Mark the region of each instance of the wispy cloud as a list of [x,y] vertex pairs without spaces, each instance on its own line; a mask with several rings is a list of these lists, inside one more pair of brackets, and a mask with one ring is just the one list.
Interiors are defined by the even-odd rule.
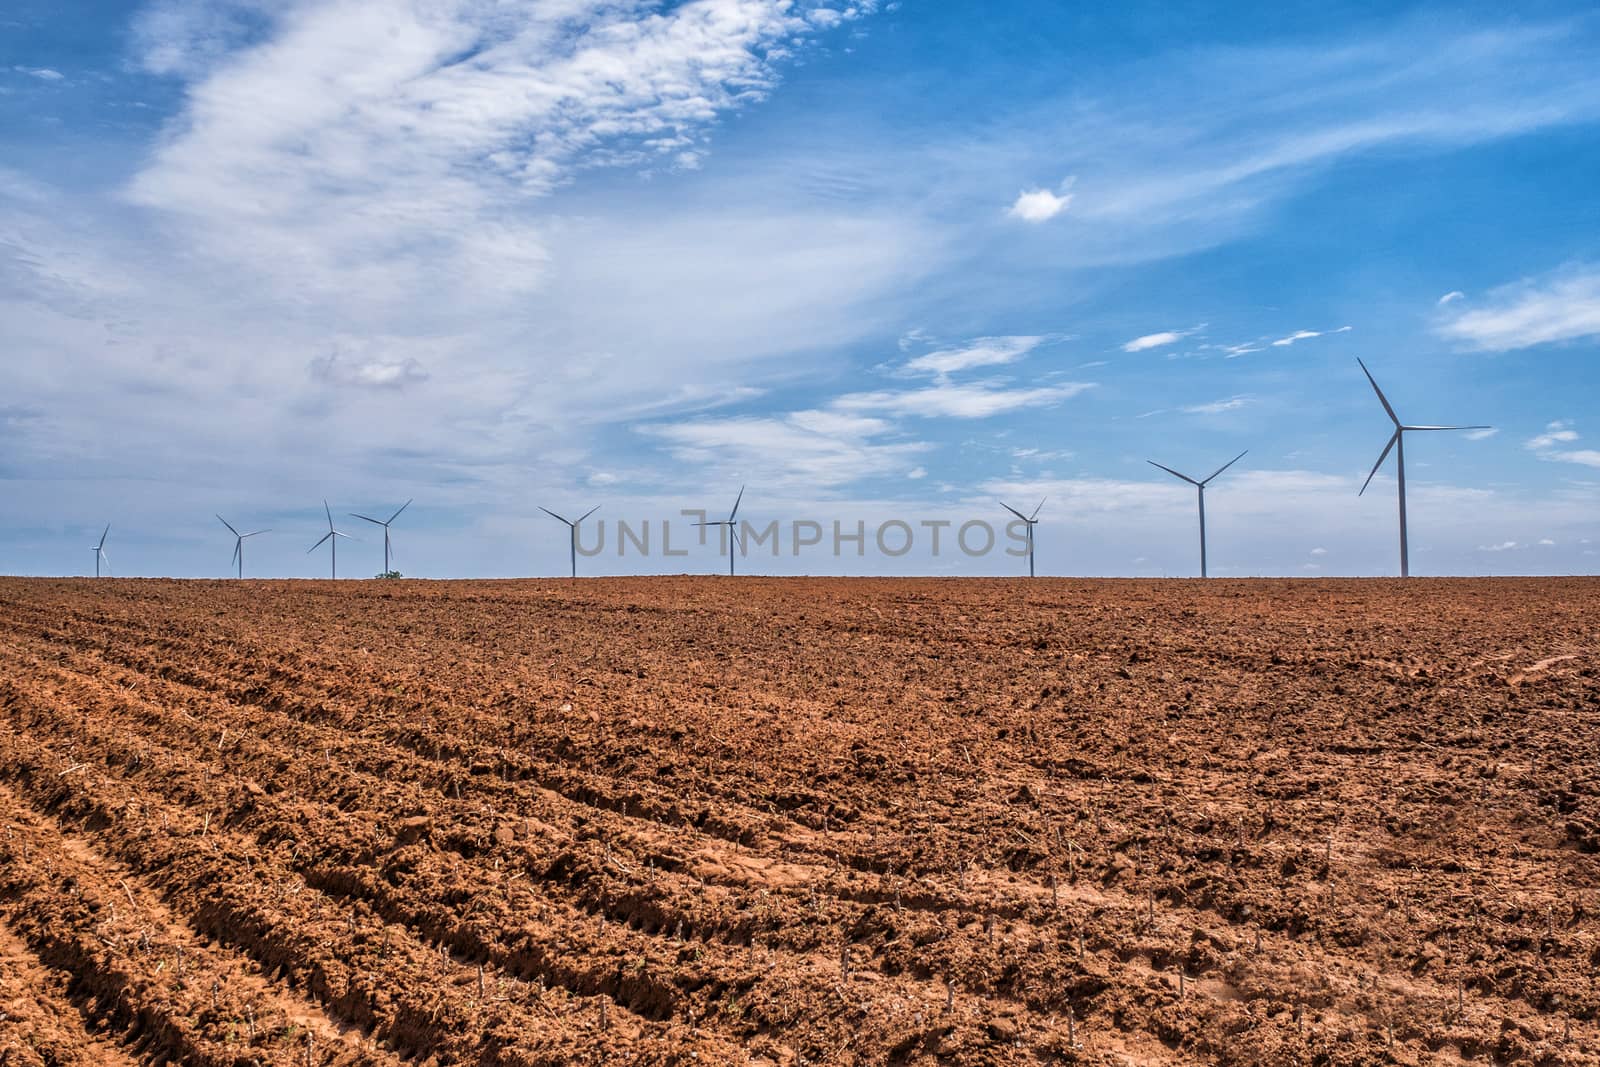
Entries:
[[1483,351],[1505,351],[1574,340],[1600,335],[1600,266],[1585,264],[1565,267],[1537,278],[1527,279],[1490,291],[1482,307],[1466,307],[1437,326],[1438,334]]
[[1443,307],[1459,300],[1464,299],[1465,294],[1461,291],[1455,290],[1442,295],[1437,301],[1437,306]]
[[1499,429],[1493,427],[1485,428],[1467,431],[1464,435],[1466,439],[1474,441],[1483,440],[1493,437],[1499,433]]
[[915,357],[904,363],[900,369],[905,373],[916,375],[933,375],[942,379],[953,373],[974,368],[1012,363],[1024,357],[1047,339],[1042,336],[1007,336],[981,338],[960,347],[943,349]]
[[1015,387],[995,382],[940,384],[914,390],[862,392],[844,395],[834,401],[834,406],[843,411],[880,413],[897,416],[912,416],[924,418],[947,417],[969,419],[986,418],[1028,408],[1051,407],[1093,388],[1093,383],[1073,382],[1037,387]]
[[1124,352],[1132,353],[1172,345],[1204,329],[1204,324],[1184,330],[1166,330],[1140,336],[1124,343],[1121,347]]
[[1570,423],[1562,420],[1549,422],[1543,433],[1528,440],[1525,444],[1526,448],[1536,451],[1544,451],[1564,443],[1568,443],[1578,440],[1580,435],[1572,429]]
[[64,75],[60,72],[51,68],[31,68],[19,65],[12,68],[16,71],[44,81],[59,81],[64,80]]
[[831,488],[871,477],[897,473],[914,480],[926,477],[926,469],[912,461],[934,446],[911,435],[909,420],[981,419],[1022,410],[1055,406],[1094,387],[1093,383],[1073,382],[1020,386],[1002,380],[952,381],[949,376],[960,371],[1018,361],[1047,338],[1040,336],[1010,335],[977,339],[906,360],[894,373],[933,376],[933,383],[912,388],[853,392],[840,395],[815,408],[771,415],[695,419],[646,427],[642,432],[668,443],[675,458],[739,470],[761,470],[771,479],[797,486],[806,482]]
[[1568,421],[1559,420],[1548,423],[1544,432],[1526,441],[1524,447],[1537,453],[1541,459],[1578,464],[1584,466],[1600,468],[1600,450],[1590,449],[1570,449],[1561,447],[1580,441],[1580,435]]
[[884,419],[846,415],[837,411],[806,410],[776,416],[705,419],[647,427],[643,432],[663,440],[677,460],[763,478],[768,484],[779,487],[834,487],[894,472],[917,478],[912,460],[932,447],[921,441],[895,440],[896,427]]
[[1255,397],[1246,394],[1242,394],[1211,402],[1187,406],[1182,409],[1185,413],[1203,415],[1214,415],[1236,410],[1255,403]]
[[1271,345],[1275,347],[1285,347],[1290,346],[1300,341],[1330,335],[1351,331],[1352,327],[1347,325],[1335,329],[1326,331],[1298,330],[1284,337],[1272,341]]
[[[577,0],[557,5],[518,0],[494,6],[379,7],[351,1],[288,6],[275,12],[269,42],[195,65],[176,48],[210,49],[208,38],[180,33],[144,36],[147,65],[195,74],[185,112],[128,190],[131,200],[188,222],[213,256],[232,260],[245,253],[287,287],[320,283],[349,290],[353,271],[362,288],[395,287],[423,271],[512,291],[538,284],[548,259],[543,228],[502,208],[505,198],[548,195],[580,170],[600,167],[671,168],[697,163],[718,117],[762,99],[779,80],[776,61],[819,30],[785,0],[696,0],[647,14],[636,5]],[[854,18],[872,6],[857,4],[836,11]]]

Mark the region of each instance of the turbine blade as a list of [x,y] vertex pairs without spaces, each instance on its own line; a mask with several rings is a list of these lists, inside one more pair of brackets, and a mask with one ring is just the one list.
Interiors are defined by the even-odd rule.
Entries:
[[1147,460],[1148,463],[1165,471],[1184,481],[1197,486],[1201,484],[1188,476],[1154,461]]
[[1403,430],[1414,431],[1432,431],[1493,429],[1493,427],[1482,425],[1422,425],[1420,426],[1404,426]]
[[1029,518],[1030,523],[1036,521],[1038,515],[1048,498],[1043,498]]
[[730,514],[728,522],[731,523],[735,518],[739,507],[742,500],[742,496],[746,486],[741,485],[735,504]]
[[1363,361],[1358,357],[1358,362],[1387,413],[1397,428],[1401,427],[1401,422],[1390,404]]
[[596,511],[600,509],[601,505],[596,505],[578,519],[575,525],[582,522],[589,517]]
[[101,550],[108,536],[110,523],[108,523],[104,530],[100,539],[96,547],[97,552]]
[[540,505],[538,509],[557,519],[563,523],[569,525],[569,527],[573,525],[571,521],[560,515]]
[[1402,431],[1398,428],[1391,437],[1379,457],[1362,488],[1358,493],[1358,496],[1362,495],[1400,437]]
[[238,531],[230,524],[218,514],[216,516],[222,524],[226,527],[238,537]]
[[1029,521],[1027,516],[1023,515],[1021,512],[1000,500],[1000,502],[1002,507],[1006,510],[1025,522]]
[[256,531],[247,534],[239,535],[243,538],[252,537],[272,531],[269,529],[265,529]]
[[242,537],[236,540],[234,549],[230,559],[230,565],[237,560],[242,549]]
[[327,516],[328,525],[331,531],[333,529],[333,525],[331,517],[331,511],[328,506],[326,499],[324,500],[325,512]]
[[408,499],[390,518],[384,525],[391,523],[407,508],[412,501],[412,499]]
[[1231,460],[1201,482],[1202,485],[1207,484],[1247,454],[1248,450],[1245,450]]
[[347,513],[350,517],[354,517],[381,526],[386,525],[383,521],[357,513]]
[[331,530],[321,538],[312,546],[307,550],[307,554],[317,549],[323,543],[327,541],[334,536],[334,532]]

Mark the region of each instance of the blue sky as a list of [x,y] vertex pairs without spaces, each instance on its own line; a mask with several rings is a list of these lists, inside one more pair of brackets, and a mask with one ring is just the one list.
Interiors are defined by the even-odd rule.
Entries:
[[[1388,574],[1396,570],[1393,461],[1356,497],[1390,430],[1355,360],[1365,359],[1407,421],[1493,423],[1493,434],[1425,434],[1407,442],[1414,574],[1593,573],[1600,562],[1600,375],[1600,21],[1583,5],[1093,5],[737,0],[661,4],[587,1],[21,3],[0,15],[0,573],[82,574],[102,525],[117,574],[225,574],[232,540],[211,515],[274,531],[250,544],[250,573],[318,576],[321,505],[373,514],[417,498],[394,531],[400,570],[425,577],[554,574],[566,568],[566,534],[536,506],[642,523],[724,508],[749,483],[742,514],[759,523],[1005,520],[998,499],[1041,511],[1040,573],[1184,575],[1197,570],[1192,491],[1145,461],[1202,474],[1250,450],[1207,494],[1212,574]],[[759,573],[1016,573],[1016,558],[932,556],[922,542],[907,555],[757,552],[744,569]],[[717,569],[713,544],[678,558],[584,560],[591,574]],[[345,573],[373,573],[382,545],[351,522]]]

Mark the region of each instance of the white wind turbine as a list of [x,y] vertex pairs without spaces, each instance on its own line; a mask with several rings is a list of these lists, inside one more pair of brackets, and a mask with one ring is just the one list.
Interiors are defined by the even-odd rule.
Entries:
[[578,543],[578,528],[581,523],[599,509],[600,505],[596,505],[576,520],[570,520],[542,506],[538,509],[569,527],[569,541],[571,564],[571,577],[576,578],[576,562]]
[[244,540],[271,531],[267,530],[260,530],[245,534],[241,534],[229,523],[219,515],[215,515],[229,531],[234,534],[235,542],[233,554],[229,562],[236,562],[238,568],[237,577],[242,579],[242,549]]
[[1391,451],[1395,449],[1397,458],[1398,501],[1401,577],[1409,577],[1409,568],[1404,455],[1404,433],[1414,431],[1485,430],[1493,427],[1481,425],[1403,425],[1364,363],[1358,358],[1358,362],[1395,428],[1390,438],[1358,494],[1361,496]]
[[1147,460],[1151,464],[1184,481],[1196,486],[1198,499],[1201,569],[1202,578],[1208,577],[1205,515],[1205,489],[1207,485],[1246,454],[1247,449],[1236,456],[1203,480],[1196,480],[1169,467]]
[[328,526],[328,532],[321,538],[308,550],[308,554],[313,552],[325,542],[330,542],[330,547],[331,578],[337,579],[336,560],[337,539],[342,538],[356,540],[352,536],[337,530],[332,523],[331,512],[325,499],[324,503]]
[[391,549],[390,526],[409,505],[413,501],[410,499],[386,520],[380,520],[356,513],[348,513],[352,516],[382,527],[384,532],[384,563],[383,572],[386,577],[390,572],[390,559]]
[[103,532],[101,537],[96,545],[90,546],[95,555],[95,577],[101,577],[100,566],[102,559],[105,561],[107,569],[111,568],[108,554],[103,550],[109,531],[109,522]]
[[738,537],[736,519],[737,512],[745,488],[742,484],[734,505],[727,519],[698,522],[692,525],[704,527],[712,526],[727,527],[729,556],[729,572],[730,576],[734,575],[736,548],[742,550],[742,542]]
[[1037,517],[1045,501],[1041,500],[1040,504],[1035,509],[1031,516],[1025,515],[1001,501],[1001,506],[1026,524],[1029,574],[1030,578],[1034,577],[1034,548],[1035,544],[1034,529],[1038,521]]

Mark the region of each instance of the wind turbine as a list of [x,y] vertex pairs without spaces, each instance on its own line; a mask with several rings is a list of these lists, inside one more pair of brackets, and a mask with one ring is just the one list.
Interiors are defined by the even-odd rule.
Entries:
[[745,488],[742,484],[734,505],[727,519],[698,522],[692,525],[704,527],[711,526],[723,526],[728,528],[729,546],[729,573],[731,577],[734,573],[735,547],[741,544],[737,536],[736,515]]
[[110,565],[109,556],[103,549],[109,532],[109,522],[103,532],[99,541],[95,546],[91,546],[91,550],[95,553],[95,577],[100,578],[100,563],[103,558],[109,570]]
[[321,538],[308,550],[308,554],[315,551],[323,542],[330,542],[331,577],[336,579],[336,550],[338,538],[355,539],[346,533],[336,530],[332,523],[331,512],[325,499],[324,503],[328,524],[328,532]]
[[1362,495],[1392,449],[1396,451],[1397,461],[1398,498],[1401,577],[1409,577],[1409,570],[1403,436],[1407,431],[1477,430],[1493,428],[1481,425],[1403,425],[1364,363],[1358,358],[1359,363],[1395,428],[1393,433],[1358,494]]
[[1246,454],[1247,449],[1236,456],[1206,478],[1198,481],[1171,468],[1152,461],[1146,461],[1176,477],[1197,487],[1200,537],[1201,573],[1202,578],[1208,577],[1205,520],[1205,500],[1204,493],[1207,485]]
[[409,505],[413,501],[410,499],[386,520],[380,520],[356,513],[348,513],[352,516],[382,527],[384,531],[384,574],[388,575],[390,571],[390,557],[391,549],[390,526]]
[[599,509],[599,504],[574,521],[566,518],[540,505],[540,510],[570,527],[571,577],[576,578],[576,561],[578,541],[578,525]]
[[237,577],[242,579],[242,547],[244,539],[271,531],[267,530],[260,530],[245,534],[241,534],[230,524],[218,514],[216,516],[223,525],[228,528],[235,537],[235,545],[230,562],[236,562],[238,567]]
[[1045,501],[1041,500],[1040,504],[1029,517],[1001,501],[1001,506],[1026,524],[1029,572],[1030,578],[1034,577],[1034,527],[1038,521],[1037,516]]

